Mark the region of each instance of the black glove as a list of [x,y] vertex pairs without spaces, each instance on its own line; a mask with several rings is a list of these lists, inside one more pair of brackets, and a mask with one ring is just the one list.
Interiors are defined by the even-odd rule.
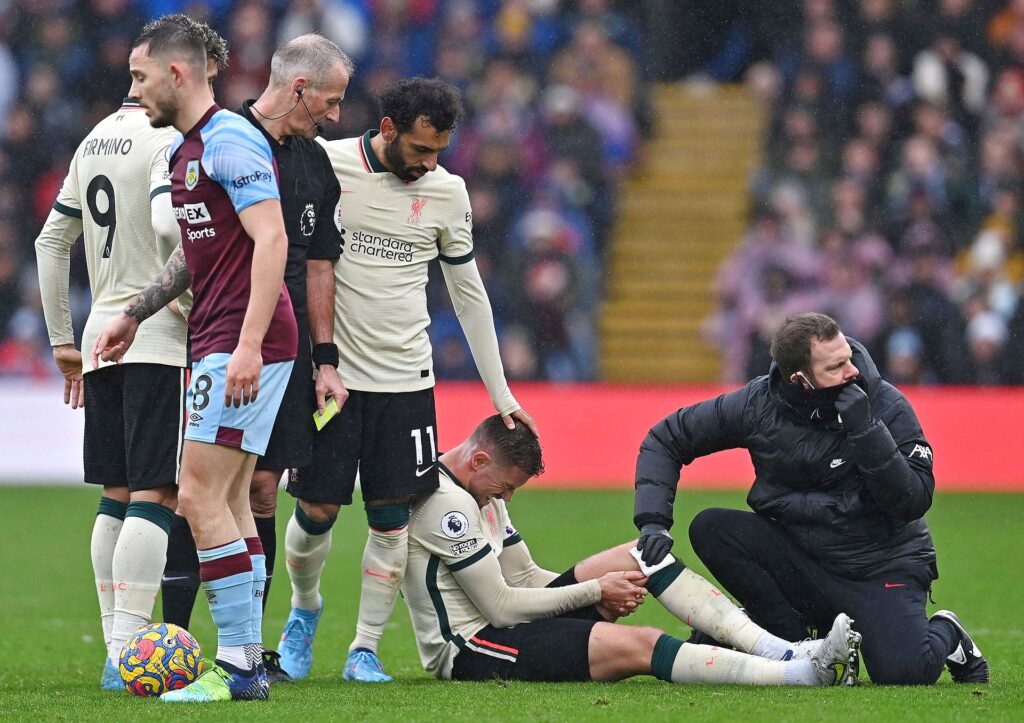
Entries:
[[637,547],[641,552],[641,558],[646,566],[655,566],[662,561],[670,551],[674,541],[665,526],[657,523],[649,523],[642,527]]
[[841,391],[835,403],[835,407],[840,417],[841,422],[848,434],[861,431],[867,427],[871,420],[871,415],[869,399],[865,391],[857,384],[851,384]]

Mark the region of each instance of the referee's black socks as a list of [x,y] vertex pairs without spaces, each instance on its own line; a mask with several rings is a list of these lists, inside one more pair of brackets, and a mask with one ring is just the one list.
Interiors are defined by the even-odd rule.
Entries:
[[194,540],[187,519],[175,514],[168,540],[167,560],[161,586],[163,621],[188,629],[196,595],[200,586],[199,563]]

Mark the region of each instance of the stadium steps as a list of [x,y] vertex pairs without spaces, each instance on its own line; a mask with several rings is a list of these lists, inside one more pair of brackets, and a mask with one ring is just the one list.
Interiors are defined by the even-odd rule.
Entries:
[[695,92],[682,84],[655,87],[654,98],[658,120],[658,135],[647,147],[643,166],[624,183],[616,229],[608,253],[607,291],[600,324],[602,378],[617,382],[715,382],[720,376],[718,353],[701,339],[700,324],[714,307],[712,281],[721,262],[737,244],[744,230],[748,206],[747,189],[749,175],[760,156],[763,122],[760,108],[741,86],[725,86]]

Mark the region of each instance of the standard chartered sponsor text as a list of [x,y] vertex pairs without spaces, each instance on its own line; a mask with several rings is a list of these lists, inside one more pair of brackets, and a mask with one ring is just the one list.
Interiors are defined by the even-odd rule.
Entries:
[[359,231],[353,231],[349,245],[349,249],[355,253],[359,253],[388,260],[395,260],[401,262],[411,262],[413,258],[413,245],[409,242],[391,237],[384,237]]

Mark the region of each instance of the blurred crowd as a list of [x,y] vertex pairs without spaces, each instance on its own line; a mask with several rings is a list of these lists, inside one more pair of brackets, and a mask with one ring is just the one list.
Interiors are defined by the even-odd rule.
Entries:
[[1020,303],[1024,266],[1024,208],[1022,166],[1024,143],[1024,0],[868,0],[846,3],[835,0],[802,0],[790,17],[754,9],[735,21],[719,51],[704,70],[712,80],[730,80],[741,73],[771,118],[759,167],[751,180],[753,214],[746,235],[717,275],[718,310],[706,323],[706,332],[723,350],[728,381],[740,381],[766,372],[768,340],[786,314],[813,309],[834,315],[847,333],[867,344],[884,375],[897,384],[999,384],[1024,382],[1024,304]]
[[[440,163],[466,179],[473,206],[476,256],[494,308],[506,373],[510,379],[586,380],[596,377],[595,321],[602,285],[603,254],[615,214],[619,181],[637,157],[639,145],[652,132],[641,3],[606,0],[38,0],[21,2],[0,2],[0,291],[0,376],[56,377],[38,297],[33,241],[48,213],[78,142],[128,91],[127,57],[130,43],[146,20],[170,12],[186,12],[209,21],[229,42],[232,60],[215,85],[219,105],[234,109],[264,88],[274,47],[292,37],[315,30],[332,39],[355,60],[357,69],[343,105],[341,126],[327,129],[329,137],[355,136],[378,123],[372,92],[391,81],[413,75],[439,76],[462,89],[467,112]],[[437,376],[442,379],[476,378],[476,370],[436,268],[428,291]],[[78,327],[82,326],[89,306],[88,281],[80,251],[73,257],[71,301]]]

